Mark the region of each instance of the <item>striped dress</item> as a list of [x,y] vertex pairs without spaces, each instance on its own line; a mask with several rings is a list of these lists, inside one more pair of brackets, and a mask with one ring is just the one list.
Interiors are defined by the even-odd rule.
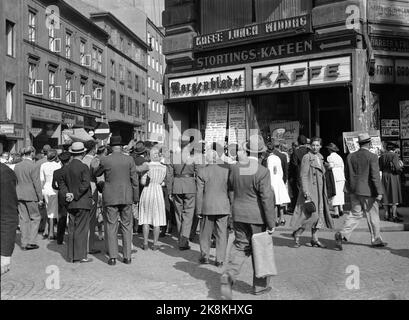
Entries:
[[142,178],[142,181],[148,177],[148,185],[144,187],[140,198],[139,213],[139,225],[148,224],[157,227],[166,225],[166,215],[164,197],[161,185],[166,176],[166,166],[165,166],[158,162],[148,162],[149,170]]

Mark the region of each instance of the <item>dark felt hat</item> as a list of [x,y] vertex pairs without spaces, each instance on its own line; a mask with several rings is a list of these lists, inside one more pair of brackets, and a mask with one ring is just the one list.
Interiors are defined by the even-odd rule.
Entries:
[[339,148],[333,143],[331,143],[326,146],[327,149],[332,151],[337,152],[339,151]]
[[121,136],[112,136],[110,139],[110,144],[111,148],[113,146],[121,146],[123,145]]
[[142,153],[146,152],[146,147],[144,142],[142,141],[138,141],[133,148],[133,152],[136,154],[144,154]]

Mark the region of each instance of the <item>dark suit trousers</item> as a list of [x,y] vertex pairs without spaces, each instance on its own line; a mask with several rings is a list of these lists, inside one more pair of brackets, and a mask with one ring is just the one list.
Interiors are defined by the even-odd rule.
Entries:
[[67,245],[68,251],[67,260],[70,262],[87,258],[87,244],[89,227],[90,215],[90,210],[86,209],[68,209],[69,216],[68,231],[68,241]]
[[41,216],[39,211],[38,202],[26,201],[18,201],[19,222],[20,226],[21,234],[21,246],[24,247],[30,244],[36,244],[36,240],[41,220]]
[[98,193],[96,190],[93,196],[94,203],[92,207],[91,212],[89,227],[90,228],[89,232],[88,245],[89,251],[95,249],[95,244],[96,238],[95,231],[97,224],[97,207],[98,197]]
[[65,232],[67,223],[67,210],[65,206],[59,203],[62,201],[59,199],[58,211],[58,215],[57,234],[57,241],[58,243],[62,243],[64,239]]
[[193,194],[173,194],[174,203],[175,209],[176,222],[179,235],[179,247],[185,247],[188,245],[190,236],[195,207],[195,200],[196,194],[192,193]]
[[107,223],[106,227],[107,229],[107,235],[108,253],[110,258],[118,259],[118,236],[117,236],[119,224],[119,217],[121,221],[121,228],[123,243],[123,257],[129,259],[131,258],[132,242],[132,227],[133,223],[132,204],[127,205],[105,206],[106,213]]
[[224,262],[226,256],[227,240],[227,229],[228,215],[204,215],[201,220],[200,237],[200,248],[202,257],[209,258],[209,256],[211,245],[211,241],[214,228],[216,229],[214,234],[216,239],[216,262]]
[[241,268],[246,260],[250,255],[252,256],[253,276],[253,288],[255,292],[259,291],[268,287],[270,281],[270,277],[260,278],[255,277],[254,262],[252,254],[251,242],[251,238],[253,234],[263,232],[267,229],[265,225],[258,225],[238,222],[234,222],[235,239],[229,255],[229,259],[226,268],[225,273],[228,273],[231,277],[234,282],[240,273]]

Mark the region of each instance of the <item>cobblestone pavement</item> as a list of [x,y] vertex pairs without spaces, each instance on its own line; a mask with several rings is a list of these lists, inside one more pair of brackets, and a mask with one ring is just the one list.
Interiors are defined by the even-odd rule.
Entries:
[[[192,250],[182,252],[177,249],[175,237],[161,238],[162,247],[160,251],[144,251],[138,247],[143,243],[140,235],[134,237],[134,242],[137,252],[133,253],[132,265],[126,265],[118,261],[116,266],[107,265],[107,259],[104,254],[95,254],[93,262],[85,264],[72,264],[65,261],[66,245],[58,246],[55,241],[39,240],[40,249],[23,252],[17,244],[14,252],[11,271],[1,277],[1,299],[169,299],[220,299],[219,290],[219,276],[223,270],[212,265],[198,265],[199,247],[197,243],[192,243]],[[321,241],[328,246],[328,250],[304,246],[297,249],[292,247],[291,233],[285,229],[278,228],[274,236],[276,262],[279,274],[273,278],[272,291],[265,296],[254,296],[250,294],[252,277],[250,258],[244,265],[241,274],[234,287],[234,299],[409,299],[409,232],[385,232],[383,236],[389,247],[377,249],[370,247],[369,232],[355,232],[349,244],[344,244],[344,250],[340,252],[334,250],[333,232],[325,231],[320,232]],[[357,266],[359,270],[360,288],[351,290],[346,286],[348,276],[347,267],[351,265]],[[53,282],[56,288],[48,290],[49,275],[55,276],[58,267],[59,283]],[[310,241],[307,231],[300,240],[305,244]],[[98,248],[103,249],[103,242],[99,241]],[[229,241],[229,247],[233,239],[231,235]]]

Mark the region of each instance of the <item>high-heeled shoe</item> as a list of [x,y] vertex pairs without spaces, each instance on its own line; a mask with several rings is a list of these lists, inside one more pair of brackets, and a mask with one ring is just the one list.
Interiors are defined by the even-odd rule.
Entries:
[[295,248],[299,248],[301,245],[299,241],[299,236],[295,233],[298,231],[294,231],[292,234],[292,236],[295,242],[294,247]]
[[322,244],[319,240],[311,240],[311,242],[310,242],[312,247],[326,248],[326,246]]

